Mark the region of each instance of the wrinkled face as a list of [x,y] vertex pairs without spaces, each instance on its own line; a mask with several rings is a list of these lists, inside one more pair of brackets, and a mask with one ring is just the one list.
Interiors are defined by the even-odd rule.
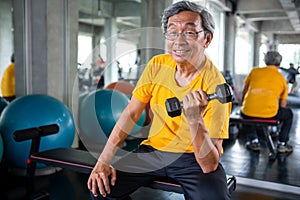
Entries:
[[[199,14],[189,11],[183,11],[171,17],[168,20],[167,32],[174,33],[179,33],[178,37],[173,41],[167,39],[167,49],[169,53],[172,57],[178,64],[191,63],[197,63],[203,53],[205,49],[209,44],[213,36],[209,33],[207,37],[205,37],[204,30],[202,26],[202,20]],[[191,33],[197,33],[194,39],[188,38],[183,36],[182,33]]]

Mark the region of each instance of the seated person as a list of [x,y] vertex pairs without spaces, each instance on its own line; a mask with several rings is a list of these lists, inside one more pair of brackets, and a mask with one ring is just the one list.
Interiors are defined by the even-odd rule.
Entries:
[[2,97],[6,100],[10,102],[14,100],[16,96],[15,95],[15,81],[14,64],[14,54],[12,54],[11,57],[11,63],[5,70],[2,77],[1,83],[1,87]]
[[[111,199],[120,200],[130,199],[129,195],[142,186],[150,183],[157,177],[169,177],[175,179],[183,188],[185,198],[194,200],[203,199],[214,200],[218,199],[229,200],[230,196],[226,181],[226,174],[220,160],[223,152],[222,143],[224,138],[228,138],[228,132],[231,103],[223,104],[215,100],[208,102],[206,93],[212,93],[219,84],[225,83],[225,79],[217,68],[204,52],[213,38],[214,24],[212,16],[203,6],[187,1],[179,1],[165,10],[162,20],[167,45],[168,53],[155,56],[149,61],[140,78],[134,90],[130,102],[123,112],[112,131],[96,165],[94,166],[87,183],[92,199]],[[119,159],[115,162],[112,162],[117,150],[122,143],[149,102],[153,116],[148,138],[143,141],[136,150]],[[183,101],[183,113],[179,116],[173,118],[168,116],[165,106],[165,99],[175,96]]]
[[[282,56],[276,51],[270,51],[265,54],[264,61],[267,66],[260,68],[255,66],[244,81],[244,87],[242,93],[242,102],[241,115],[245,118],[262,118],[277,119],[282,122],[282,127],[279,133],[279,138],[277,148],[277,152],[282,153],[293,152],[292,146],[288,145],[289,135],[293,119],[293,114],[290,108],[286,108],[288,93],[288,87],[285,79],[278,69],[282,60]],[[245,125],[243,127],[243,131],[247,136],[246,148],[259,152],[260,146],[256,130],[254,126]]]

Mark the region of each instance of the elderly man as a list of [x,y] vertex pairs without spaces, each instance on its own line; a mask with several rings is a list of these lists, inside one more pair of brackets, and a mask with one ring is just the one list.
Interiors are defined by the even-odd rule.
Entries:
[[[147,65],[136,86],[129,104],[124,111],[113,130],[90,176],[87,184],[93,199],[130,199],[129,195],[140,187],[151,182],[158,177],[171,177],[181,184],[186,199],[199,200],[220,200],[231,199],[226,184],[226,174],[220,162],[220,158],[223,152],[222,145],[223,138],[228,138],[228,128],[231,103],[223,104],[217,101],[208,101],[206,93],[214,93],[217,85],[225,82],[224,78],[212,62],[205,54],[205,50],[210,44],[213,38],[214,22],[211,14],[202,6],[186,1],[182,1],[174,4],[165,10],[162,20],[162,24],[167,44],[168,54],[159,55],[152,58]],[[112,163],[113,158],[117,149],[124,140],[146,106],[150,102],[153,118],[148,138],[144,140],[138,148],[116,162]],[[165,108],[165,100],[174,96],[183,101],[183,114],[176,117],[169,117]]]

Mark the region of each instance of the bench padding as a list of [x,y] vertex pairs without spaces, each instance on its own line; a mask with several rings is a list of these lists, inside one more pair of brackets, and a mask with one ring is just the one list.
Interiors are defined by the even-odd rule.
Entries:
[[[43,163],[50,166],[59,167],[66,169],[72,170],[77,172],[89,174],[92,170],[97,161],[97,157],[89,152],[88,151],[80,150],[72,148],[59,148],[57,149],[47,150],[45,151],[34,153],[30,156],[30,161],[33,162]],[[183,193],[182,187],[174,180],[166,177],[162,177],[149,185],[148,187],[155,189],[158,189],[166,191],[179,193]],[[227,175],[227,182],[228,188],[231,194],[235,190],[236,186],[236,180],[234,176]]]

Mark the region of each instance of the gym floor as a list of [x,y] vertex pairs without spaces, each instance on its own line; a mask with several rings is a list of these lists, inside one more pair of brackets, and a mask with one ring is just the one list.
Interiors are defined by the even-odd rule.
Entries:
[[[241,133],[231,135],[232,138],[224,142],[224,154],[221,161],[227,173],[237,177],[237,187],[232,196],[232,200],[300,200],[300,172],[299,168],[300,164],[300,122],[299,118],[300,114],[300,99],[292,97],[289,102],[289,106],[292,107],[294,115],[294,121],[290,135],[290,143],[294,148],[294,152],[288,155],[280,155],[273,161],[269,160],[268,154],[269,152],[263,140],[261,152],[252,152],[246,149],[244,145],[244,135]],[[48,193],[51,200],[90,200],[89,193],[86,186],[88,175],[76,173],[72,171],[52,168],[57,171],[48,175],[40,176],[35,177],[34,193],[41,194],[41,192]],[[13,170],[6,166],[5,161],[0,164],[0,175],[1,179],[0,184],[0,199],[15,200],[23,199],[26,192],[26,186],[28,185],[24,176],[18,176],[16,172],[12,173]],[[179,194],[146,188],[141,188],[131,195],[134,200],[184,200],[183,195]]]

